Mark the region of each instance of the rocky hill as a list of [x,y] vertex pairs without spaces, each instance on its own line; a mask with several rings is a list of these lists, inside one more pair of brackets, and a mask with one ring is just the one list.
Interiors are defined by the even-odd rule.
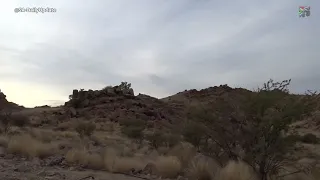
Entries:
[[181,107],[177,104],[164,102],[164,101],[147,95],[141,94],[135,96],[133,91],[130,87],[128,90],[122,88],[118,86],[113,87],[107,87],[101,90],[74,90],[70,97],[70,101],[66,102],[64,108],[67,111],[69,111],[70,116],[75,118],[80,117],[90,118],[94,117],[98,121],[106,121],[117,122],[122,119],[138,119],[147,121],[151,124],[158,124],[155,122],[167,122],[171,123],[176,120],[182,118]]

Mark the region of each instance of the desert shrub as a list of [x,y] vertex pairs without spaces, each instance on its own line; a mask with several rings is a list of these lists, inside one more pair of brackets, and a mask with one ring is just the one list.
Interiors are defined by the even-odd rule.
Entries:
[[29,119],[26,115],[18,114],[12,114],[12,112],[8,110],[2,110],[0,113],[0,122],[2,126],[3,130],[4,133],[7,134],[11,126],[24,127],[24,126],[29,124]]
[[88,168],[96,170],[104,169],[104,162],[102,156],[98,154],[90,153],[85,149],[72,149],[68,151],[65,157],[67,162],[71,164],[80,164]]
[[131,83],[125,82],[121,82],[121,85],[120,83],[119,87],[121,90],[122,91],[128,91],[131,87]]
[[102,89],[104,91],[108,89],[113,88],[113,86],[109,85],[105,87]]
[[143,136],[143,133],[144,127],[138,126],[133,126],[125,127],[127,126],[123,127],[122,126],[121,131],[122,133],[130,138],[140,141],[138,140],[142,140]]
[[189,163],[185,173],[189,180],[212,180],[217,172],[220,168],[218,164],[217,163],[213,161],[209,161],[208,159],[203,157],[204,158],[193,158],[191,162]]
[[254,171],[258,174],[260,180],[265,180],[269,177],[274,176],[279,176],[280,169],[286,166],[292,166],[286,155],[294,150],[296,139],[292,138],[288,138],[284,136],[288,129],[290,124],[302,117],[309,116],[315,107],[315,94],[309,94],[302,96],[295,96],[289,94],[288,86],[292,80],[287,80],[280,82],[275,82],[271,79],[261,88],[252,93],[245,94],[245,99],[240,105],[233,102],[226,96],[222,96],[216,99],[219,105],[213,110],[201,106],[193,107],[189,118],[198,122],[203,122],[209,130],[207,134],[214,144],[227,155],[228,159],[237,161],[240,159],[245,163],[252,167]]
[[177,157],[173,156],[160,156],[156,159],[155,164],[155,165],[157,172],[155,173],[163,178],[174,178],[178,176],[182,169],[182,167],[181,163]]
[[121,128],[121,132],[130,138],[134,139],[138,141],[138,143],[142,143],[141,142],[143,138],[143,131],[145,128],[145,121],[132,118],[134,119],[121,119],[119,122],[119,123],[122,127]]
[[95,123],[89,122],[80,121],[76,123],[75,128],[76,132],[79,134],[80,138],[82,138],[86,136],[90,137],[93,133],[96,127]]
[[145,167],[146,163],[142,162],[141,159],[133,157],[120,157],[116,150],[112,148],[107,148],[104,153],[102,158],[104,162],[105,168],[106,170],[110,172],[114,172],[127,173],[133,169],[140,170],[138,169],[142,169]]
[[219,171],[215,177],[215,179],[220,180],[257,180],[258,178],[257,174],[254,171],[249,165],[241,161],[231,161]]
[[13,126],[22,127],[23,127],[29,124],[29,120],[28,116],[20,114],[14,114],[16,115],[12,115],[11,118],[11,123]]
[[199,123],[191,122],[187,122],[187,123],[184,128],[183,126],[182,133],[183,135],[185,140],[190,143],[194,145],[195,147],[199,149],[200,148],[200,144],[202,140],[205,136],[206,127],[203,124]]
[[165,139],[165,138],[161,132],[156,130],[155,131],[151,133],[145,134],[145,139],[149,141],[150,146],[156,149],[163,145],[164,145]]
[[195,156],[197,152],[196,153],[196,149],[192,144],[185,142],[180,142],[169,150],[167,154],[169,156],[174,156],[178,158],[181,163],[181,164],[183,167],[187,167],[191,161]]
[[309,133],[305,134],[305,135],[301,137],[301,141],[305,143],[314,144],[318,143],[319,141],[319,139],[315,135],[311,133]]

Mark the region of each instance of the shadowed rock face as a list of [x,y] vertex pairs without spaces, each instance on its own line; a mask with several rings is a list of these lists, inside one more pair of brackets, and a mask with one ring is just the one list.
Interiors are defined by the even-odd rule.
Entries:
[[19,110],[25,108],[22,106],[20,106],[14,103],[7,101],[6,96],[3,92],[2,93],[0,89],[0,110],[5,109]]

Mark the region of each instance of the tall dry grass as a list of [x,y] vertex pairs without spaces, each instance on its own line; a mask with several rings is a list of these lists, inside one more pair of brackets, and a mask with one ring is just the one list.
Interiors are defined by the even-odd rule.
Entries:
[[194,157],[189,164],[186,170],[185,171],[185,176],[188,177],[189,180],[210,180],[214,178],[216,174],[220,169],[220,167],[214,160],[204,157]]
[[173,156],[159,156],[154,163],[156,168],[156,175],[160,176],[164,178],[172,178],[177,177],[182,170],[182,165],[180,161],[177,157]]
[[17,135],[19,136],[14,136],[10,138],[8,142],[7,151],[10,153],[23,155],[29,157],[35,157],[44,158],[52,155],[56,153],[58,148],[59,147],[55,144],[49,143],[45,143],[33,138],[29,135]]

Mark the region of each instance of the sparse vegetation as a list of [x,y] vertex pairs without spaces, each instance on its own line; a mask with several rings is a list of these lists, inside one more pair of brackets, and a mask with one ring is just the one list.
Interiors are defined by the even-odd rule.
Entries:
[[15,114],[11,116],[11,123],[13,126],[22,127],[23,127],[29,124],[30,122],[29,123],[29,119],[26,115],[20,114]]
[[189,163],[187,168],[186,169],[186,176],[191,180],[212,180],[215,176],[220,167],[217,163],[213,162],[210,162],[207,160],[202,159],[198,158],[193,158],[191,162]]
[[130,138],[134,139],[139,143],[141,143],[141,139],[142,140],[144,135],[143,134],[143,130],[145,129],[145,125],[146,123],[144,121],[135,119],[123,119],[119,121],[119,123],[122,127],[121,126],[121,131],[122,133]]
[[30,136],[26,135],[23,136],[19,135],[20,136],[15,136],[10,139],[8,143],[7,150],[10,153],[23,155],[29,157],[35,157],[44,158],[52,155],[57,152],[57,146],[53,144],[49,143],[44,143],[35,139]]
[[3,110],[1,111],[0,112],[0,122],[2,126],[3,130],[2,131],[6,134],[8,133],[11,127],[12,126],[23,127],[29,124],[29,119],[26,115],[20,114],[14,114],[9,110]]
[[90,137],[93,133],[96,127],[96,125],[95,124],[91,122],[79,121],[80,122],[76,123],[75,127],[75,131],[79,134],[79,136],[81,139],[85,137],[85,136]]
[[203,124],[194,122],[191,121],[186,123],[185,127],[183,127],[182,132],[183,135],[186,141],[192,143],[199,151],[201,142],[205,137],[207,128],[206,130],[206,128]]
[[122,127],[121,130],[122,133],[130,138],[137,140],[139,142],[141,141],[143,137],[143,133],[144,127],[140,126],[134,126],[132,127],[128,126],[130,127],[124,126],[126,127]]
[[157,175],[159,175],[164,178],[173,178],[178,176],[182,169],[182,167],[181,163],[177,157],[173,156],[160,156],[156,159],[155,164],[155,166],[157,170]]
[[145,134],[146,141],[147,140],[148,140],[150,144],[150,146],[154,148],[155,149],[159,148],[161,146],[165,143],[165,138],[161,132],[156,130],[150,133]]

